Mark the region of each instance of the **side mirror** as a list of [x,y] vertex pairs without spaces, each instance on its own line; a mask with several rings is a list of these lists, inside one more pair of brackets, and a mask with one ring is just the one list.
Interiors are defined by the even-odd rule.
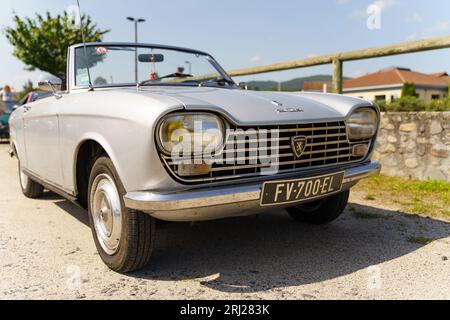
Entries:
[[58,98],[62,97],[61,96],[60,92],[62,87],[62,80],[54,76],[41,76],[39,81],[38,84],[38,88],[42,91],[47,92],[51,92]]
[[248,90],[248,84],[245,82],[241,82],[240,81],[239,86],[242,90]]

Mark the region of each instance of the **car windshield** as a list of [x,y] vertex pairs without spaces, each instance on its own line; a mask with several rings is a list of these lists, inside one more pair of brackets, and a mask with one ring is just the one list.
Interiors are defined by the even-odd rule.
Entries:
[[231,86],[235,85],[231,79],[212,57],[204,54],[172,49],[153,47],[111,46],[88,46],[85,53],[83,46],[75,50],[75,78],[76,86],[85,87],[89,85],[89,76],[86,64],[88,64],[93,87],[131,85],[154,85]]

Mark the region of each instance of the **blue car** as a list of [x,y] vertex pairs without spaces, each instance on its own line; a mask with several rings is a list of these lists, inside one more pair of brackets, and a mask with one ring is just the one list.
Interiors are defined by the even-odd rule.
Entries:
[[[37,91],[36,92],[32,92],[28,93],[25,97],[21,99],[13,109],[13,110],[18,107],[16,106],[21,106],[27,104],[48,96],[51,95],[47,92]],[[2,113],[0,111],[0,139],[9,139],[9,120],[11,113],[7,111],[8,112]]]
[[0,117],[0,139],[9,139],[9,127],[8,123],[10,115],[9,113],[3,113]]

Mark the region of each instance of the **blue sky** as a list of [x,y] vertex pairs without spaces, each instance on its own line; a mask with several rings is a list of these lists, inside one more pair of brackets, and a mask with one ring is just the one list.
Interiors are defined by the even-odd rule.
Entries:
[[[132,41],[134,37],[133,25],[124,18],[128,16],[144,17],[148,22],[140,26],[140,41],[183,46],[204,50],[215,56],[227,70],[343,51],[366,48],[450,34],[450,0],[317,0],[313,1],[287,0],[270,1],[246,0],[226,0],[222,1],[200,0],[126,0],[81,0],[82,9],[94,19],[101,28],[113,30],[105,37],[104,41]],[[391,66],[404,66],[423,72],[450,71],[450,49],[414,54],[352,62],[344,64],[344,73],[348,76],[356,76]],[[36,12],[43,13],[48,10],[53,13],[62,12],[71,5],[76,4],[76,0],[2,0],[0,12],[0,28],[11,25],[13,11],[22,16],[33,16]],[[12,48],[1,33],[0,38],[0,85],[9,83],[18,88],[29,79],[36,81],[39,73],[30,73],[24,70],[24,65],[11,55]],[[241,78],[237,81],[253,79],[265,80],[270,79],[279,81],[314,74],[331,74],[331,66],[322,66]],[[367,29],[367,8],[375,3],[381,10],[381,28],[377,30]]]

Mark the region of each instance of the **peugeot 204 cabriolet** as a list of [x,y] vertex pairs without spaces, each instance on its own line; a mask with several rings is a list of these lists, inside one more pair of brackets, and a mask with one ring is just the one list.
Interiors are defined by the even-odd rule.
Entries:
[[380,114],[377,106],[364,100],[332,94],[264,92],[244,90],[244,84],[237,85],[211,55],[201,51],[160,45],[117,43],[89,43],[70,47],[68,51],[67,78],[65,82],[55,77],[43,77],[39,82],[40,89],[52,93],[49,97],[25,104],[13,112],[10,119],[11,151],[18,159],[20,187],[27,198],[39,198],[45,189],[55,192],[87,209],[94,240],[101,258],[108,267],[119,272],[129,272],[144,267],[151,257],[155,233],[155,221],[188,222],[210,220],[254,214],[278,208],[285,209],[294,220],[314,224],[327,224],[339,217],[347,205],[350,188],[360,180],[380,172],[380,164],[370,160],[379,127]]

